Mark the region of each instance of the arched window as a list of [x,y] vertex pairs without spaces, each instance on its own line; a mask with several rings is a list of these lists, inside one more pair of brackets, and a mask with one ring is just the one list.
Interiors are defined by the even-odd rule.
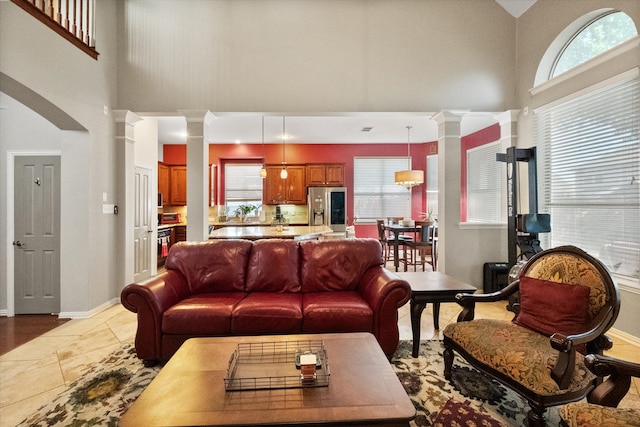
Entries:
[[[621,285],[640,289],[640,189],[638,185],[640,173],[640,74],[637,67],[622,70],[615,66],[619,60],[637,62],[639,45],[637,28],[629,16],[620,11],[599,9],[583,16],[567,26],[549,46],[538,67],[533,95],[543,101],[535,109],[534,130],[539,156],[539,191],[541,195],[541,212],[551,213],[551,232],[542,236],[544,247],[552,247],[568,244],[576,245],[602,260],[614,274]],[[588,67],[598,64],[600,73],[584,79]]]
[[551,71],[549,78],[555,77],[620,44],[638,35],[638,33],[633,21],[628,15],[623,12],[617,11],[611,11],[592,20],[580,29],[565,45],[556,59]]

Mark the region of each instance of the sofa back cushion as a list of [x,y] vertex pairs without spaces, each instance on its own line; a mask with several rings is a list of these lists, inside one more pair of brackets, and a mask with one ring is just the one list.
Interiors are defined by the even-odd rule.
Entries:
[[177,270],[185,277],[191,294],[218,292],[224,292],[245,291],[245,274],[252,243],[245,240],[216,240],[207,242],[179,242],[171,247],[165,265],[168,270]]
[[299,247],[296,241],[289,239],[269,239],[265,240],[257,240],[253,244],[249,259],[247,271],[246,290],[250,292],[287,292],[299,293],[301,289],[299,274]]
[[383,264],[381,244],[375,239],[368,238],[362,239],[327,240],[323,241],[306,241],[300,243],[301,261],[301,274],[302,292],[316,292],[329,291],[356,290],[362,276],[369,268]]

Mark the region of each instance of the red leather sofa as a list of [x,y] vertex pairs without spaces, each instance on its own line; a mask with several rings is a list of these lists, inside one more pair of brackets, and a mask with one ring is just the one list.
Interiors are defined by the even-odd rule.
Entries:
[[166,272],[141,283],[128,284],[121,292],[121,300],[124,307],[137,314],[138,326],[135,341],[137,356],[148,364],[167,362],[185,340],[193,337],[307,333],[371,332],[376,337],[383,351],[390,357],[396,350],[399,339],[397,310],[409,300],[411,293],[409,284],[383,267],[381,243],[374,239],[356,239],[296,242],[291,239],[253,240],[220,240],[205,242],[181,242],[171,248],[166,261]]

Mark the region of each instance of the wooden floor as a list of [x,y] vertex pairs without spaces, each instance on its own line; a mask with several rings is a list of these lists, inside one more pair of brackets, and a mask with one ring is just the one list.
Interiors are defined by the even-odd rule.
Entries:
[[4,316],[0,317],[0,355],[4,354],[17,347],[69,321],[71,319],[60,319],[54,315],[17,315],[13,317],[8,317]]

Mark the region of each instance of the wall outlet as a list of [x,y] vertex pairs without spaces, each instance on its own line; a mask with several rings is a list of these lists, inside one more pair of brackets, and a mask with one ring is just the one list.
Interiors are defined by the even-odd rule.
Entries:
[[113,204],[103,204],[102,207],[102,213],[105,214],[113,214],[114,212],[114,208],[115,208]]

